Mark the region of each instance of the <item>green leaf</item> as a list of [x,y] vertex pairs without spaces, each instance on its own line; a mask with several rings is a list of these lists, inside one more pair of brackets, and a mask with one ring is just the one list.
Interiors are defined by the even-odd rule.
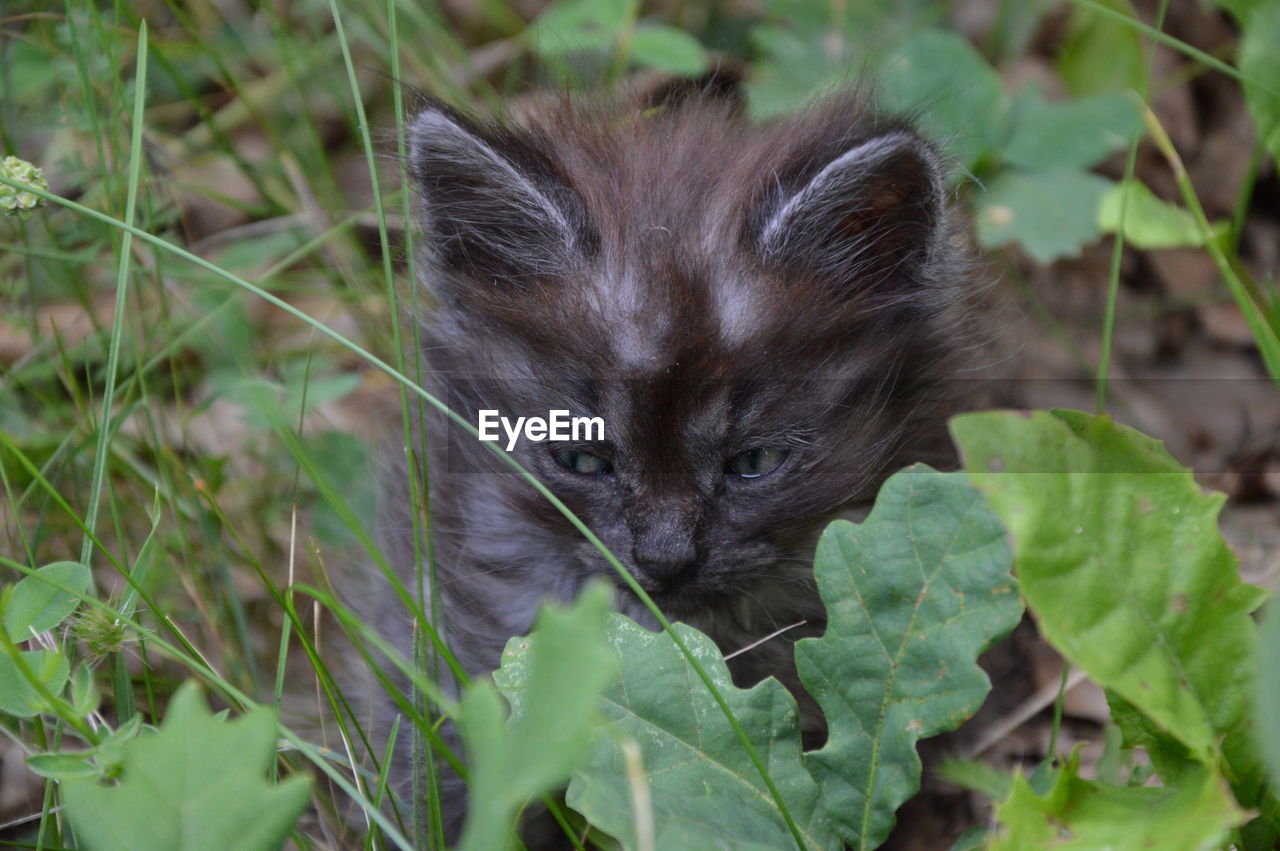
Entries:
[[[335,489],[345,500],[349,516],[325,499],[317,501],[310,509],[310,530],[321,543],[335,548],[359,545],[356,530],[374,528],[377,502],[376,484],[367,473],[371,447],[357,436],[337,429],[320,431],[311,430],[303,434],[299,449],[307,455],[315,467],[322,470],[331,481],[338,484]],[[353,523],[350,514],[357,519]]]
[[481,851],[506,847],[510,842],[515,814],[527,801],[556,788],[586,755],[599,719],[597,704],[601,693],[616,677],[616,660],[605,636],[605,620],[610,608],[611,592],[606,584],[592,584],[567,611],[551,605],[541,611],[532,635],[510,640],[503,654],[502,667],[493,677],[512,707],[512,717],[504,729],[505,711],[497,691],[486,682],[473,685],[460,706],[457,722],[471,763],[469,809],[461,847]]
[[806,763],[822,787],[823,807],[846,839],[859,848],[874,848],[884,841],[893,825],[895,810],[919,789],[920,763],[914,747],[919,739],[954,729],[979,708],[991,686],[976,662],[978,654],[1015,627],[1023,611],[1010,571],[1012,558],[1005,540],[1005,530],[980,493],[957,474],[943,474],[919,464],[893,476],[883,485],[870,516],[860,525],[838,520],[827,527],[818,545],[815,572],[828,615],[827,630],[821,638],[800,640],[795,649],[800,680],[822,707],[830,733],[824,748],[806,756]]
[[[951,421],[969,476],[988,496],[1013,537],[1018,574],[1024,595],[1046,640],[1100,685],[1116,693],[1152,722],[1151,730],[1137,731],[1121,711],[1115,718],[1131,741],[1135,735],[1171,737],[1194,762],[1214,766],[1220,751],[1228,763],[1237,795],[1247,807],[1257,804],[1261,771],[1250,733],[1248,696],[1254,692],[1255,636],[1250,614],[1264,594],[1239,580],[1236,560],[1216,527],[1224,495],[1202,493],[1192,476],[1154,440],[1106,419],[1066,410],[1030,414],[999,412],[965,415]],[[1152,754],[1174,754],[1174,747],[1162,745]]]
[[1123,746],[1130,749],[1141,748],[1150,758],[1152,768],[1167,785],[1177,785],[1187,772],[1201,767],[1202,763],[1183,743],[1169,734],[1131,703],[1113,691],[1107,690],[1106,695],[1112,721],[1120,732]]
[[215,394],[239,405],[243,410],[241,417],[245,424],[261,429],[286,428],[297,421],[298,413],[296,408],[291,411],[284,408],[283,401],[287,391],[281,384],[266,378],[241,376],[228,372],[211,376],[210,385]]
[[94,685],[93,671],[87,663],[82,663],[76,668],[71,680],[71,702],[73,710],[78,717],[85,717],[96,709],[101,699]]
[[328,359],[318,356],[301,358],[281,364],[278,368],[286,394],[281,404],[294,419],[304,404],[309,411],[325,403],[339,399],[358,388],[361,380],[357,373],[343,371]]
[[[32,717],[50,709],[47,702],[19,666],[13,656],[0,654],[0,712],[20,717]],[[59,696],[66,684],[70,669],[69,662],[61,652],[50,650],[18,651],[19,656],[31,673],[47,692],[55,697]]]
[[526,37],[531,39],[537,53],[544,57],[563,57],[575,53],[608,50],[612,48],[620,32],[634,16],[635,0],[553,0],[525,31]]
[[275,756],[276,726],[275,712],[263,706],[230,723],[216,720],[207,710],[197,684],[188,681],[173,697],[159,732],[131,739],[122,745],[123,758],[119,784],[107,787],[92,779],[69,778],[61,783],[65,807],[78,837],[89,851],[168,851],[179,848],[189,851],[262,851],[279,848],[308,801],[311,779],[298,776],[272,786],[265,775]]
[[1131,98],[1121,93],[1105,93],[1077,100],[1047,102],[1035,97],[1021,99],[1011,136],[1002,153],[1004,162],[1030,171],[1074,168],[1088,169],[1110,154],[1128,145],[1132,134],[1141,127],[1141,118]]
[[1192,851],[1221,847],[1229,830],[1243,821],[1243,813],[1236,807],[1220,777],[1206,768],[1199,768],[1177,788],[1129,787],[1110,786],[1080,779],[1078,750],[1061,770],[1052,789],[1044,797],[1038,796],[1024,777],[1016,777],[1010,797],[997,808],[996,817],[1001,826],[996,840],[987,846],[992,851],[1033,851],[1037,849],[1151,849],[1170,851]]
[[257,236],[246,235],[242,238],[227,242],[216,253],[216,261],[221,268],[253,277],[274,263],[287,256],[306,241],[305,231],[300,228],[286,228]]
[[1024,54],[1041,28],[1044,18],[1056,5],[1056,0],[998,0],[998,10],[987,38],[985,51],[998,65]]
[[73,594],[43,580],[47,579],[83,593],[89,591],[91,575],[88,567],[78,563],[65,561],[50,564],[40,568],[32,575],[24,577],[14,588],[4,610],[4,628],[14,642],[30,639],[33,631],[39,633],[53,629],[69,616],[79,604],[79,599]]
[[99,747],[110,746],[121,746],[138,735],[142,728],[142,715],[135,715],[111,732],[100,742]]
[[[108,776],[115,777],[121,773],[127,743],[137,737],[143,727],[141,714],[137,713],[104,738],[95,749],[94,759]],[[154,728],[146,728],[150,733],[154,733]]]
[[974,825],[963,832],[951,847],[950,851],[980,851],[985,848],[992,832],[991,828],[984,825]]
[[977,227],[980,240],[985,247],[995,247],[1018,241],[1032,258],[1045,265],[1058,258],[1078,255],[1080,247],[1099,238],[1098,212],[1103,198],[1112,184],[1106,179],[1083,171],[1062,170],[1027,173],[1011,170],[999,172],[989,183],[987,192],[977,198]]
[[763,0],[764,20],[752,28],[750,37],[756,58],[746,87],[752,115],[758,119],[794,110],[811,96],[850,85],[852,68],[877,69],[891,51],[896,50],[906,38],[945,19],[945,11],[936,0],[898,0],[892,4],[876,0],[852,0],[836,8],[806,0]]
[[630,42],[630,54],[633,61],[639,65],[679,75],[694,76],[705,72],[707,68],[707,57],[702,45],[692,36],[685,32],[671,27],[658,25],[645,25],[636,30]]
[[[1145,74],[1141,38],[1137,29],[1076,4],[1072,11],[1067,36],[1058,55],[1058,69],[1073,95],[1080,96],[1128,90],[1143,91]],[[1132,17],[1134,13],[1128,0],[1098,0],[1099,4]]]
[[1255,8],[1270,0],[1213,0],[1213,5],[1227,10],[1233,14],[1243,29],[1247,23],[1249,16]]
[[1280,42],[1280,0],[1265,0],[1254,7],[1248,16],[1239,48],[1239,68],[1244,78],[1244,90],[1247,105],[1260,134],[1273,158],[1280,163],[1280,52],[1275,48]]
[[792,112],[814,93],[830,89],[837,84],[844,64],[840,61],[832,62],[825,52],[812,49],[816,38],[821,38],[821,32],[815,35],[806,30],[796,31],[790,26],[761,24],[752,29],[751,40],[756,53],[765,58],[756,63],[746,87],[751,115],[758,120]]
[[1259,720],[1258,736],[1273,784],[1280,784],[1280,606],[1273,602],[1268,607],[1260,626],[1259,679],[1256,700],[1256,716]]
[[[865,524],[835,521],[822,536],[814,571],[830,618],[825,636],[796,644],[797,672],[827,714],[830,740],[820,752],[801,754],[797,707],[790,693],[772,677],[747,690],[735,687],[720,653],[708,637],[681,623],[675,627],[708,673],[759,754],[809,848],[840,848],[846,840],[867,849],[881,841],[892,824],[894,809],[918,788],[920,763],[913,747],[918,739],[956,726],[979,706],[990,685],[974,661],[985,646],[1015,625],[1022,610],[1008,569],[1011,559],[1000,523],[962,476],[916,467],[890,478]],[[724,714],[668,634],[650,632],[618,615],[608,629],[622,666],[620,679],[604,696],[609,735],[600,736],[587,762],[574,772],[566,800],[592,823],[628,847],[638,847],[636,783],[647,786],[648,803],[640,818],[654,829],[654,847],[665,849],[742,849],[795,848],[794,839],[776,802]]]
[[69,58],[61,53],[52,45],[37,44],[34,39],[16,39],[10,47],[9,68],[5,79],[0,81],[0,97],[13,104],[28,103],[36,99],[48,97],[45,90],[55,88],[59,76],[52,70],[66,64]]
[[1177,205],[1158,198],[1139,180],[1115,184],[1104,197],[1099,210],[1099,226],[1106,234],[1119,232],[1123,206],[1125,239],[1137,248],[1152,249],[1203,245],[1204,239],[1198,224],[1190,212]]
[[922,114],[922,129],[970,169],[997,150],[1005,132],[1009,102],[997,73],[962,35],[944,30],[924,30],[906,41],[887,62],[877,79],[877,92],[882,106],[891,111]]
[[[671,850],[795,848],[795,843],[769,791],[724,714],[668,634],[650,632],[618,614],[609,621],[609,638],[620,659],[621,677],[604,695],[603,710],[610,723],[583,766],[574,771],[566,801],[595,825],[630,848],[638,847],[633,795],[627,777],[626,743],[632,742],[640,748],[640,765],[647,777],[656,849]],[[794,697],[772,677],[747,690],[735,687],[719,650],[707,636],[683,624],[675,624],[678,631],[724,697],[777,785],[809,848],[837,848],[840,842],[825,819],[817,816],[818,788],[802,763],[797,709]]]
[[27,766],[35,773],[43,777],[56,780],[62,780],[79,777],[98,777],[102,772],[88,760],[89,752],[80,753],[50,753],[33,755],[26,759]]
[[316,357],[309,365],[306,359],[279,366],[282,381],[278,382],[262,377],[241,376],[234,371],[223,371],[211,376],[210,383],[215,394],[241,405],[244,409],[243,420],[255,428],[294,428],[304,405],[307,412],[323,404],[340,398],[356,389],[360,382],[359,375],[334,371],[331,365]]
[[935,772],[938,776],[959,787],[975,791],[992,800],[1002,800],[1008,797],[1015,776],[990,764],[979,760],[947,759],[936,765]]

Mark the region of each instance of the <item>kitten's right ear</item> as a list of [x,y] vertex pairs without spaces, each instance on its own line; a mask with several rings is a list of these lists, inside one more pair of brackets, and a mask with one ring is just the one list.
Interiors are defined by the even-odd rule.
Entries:
[[923,279],[945,228],[944,185],[938,158],[932,147],[912,132],[900,128],[863,140],[824,164],[816,157],[806,155],[807,180],[775,196],[756,234],[757,249],[767,262],[805,268],[828,278],[844,290],[877,291],[883,296],[906,295],[928,282]]
[[424,229],[437,259],[446,269],[478,279],[520,283],[561,273],[581,243],[584,217],[576,197],[525,139],[507,130],[483,131],[449,108],[434,103],[416,117],[409,129],[410,172],[422,201]]

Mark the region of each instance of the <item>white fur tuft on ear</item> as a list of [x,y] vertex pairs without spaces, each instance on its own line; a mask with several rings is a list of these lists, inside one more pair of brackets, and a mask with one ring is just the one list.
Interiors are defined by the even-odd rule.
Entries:
[[442,109],[429,108],[415,118],[409,129],[410,168],[423,203],[426,229],[436,252],[446,265],[487,278],[510,279],[553,274],[576,248],[577,232],[563,203],[567,190],[547,174],[540,174],[510,155],[521,140],[507,130],[491,139]]
[[854,278],[866,280],[903,270],[908,260],[927,256],[944,215],[943,178],[936,154],[929,145],[907,130],[896,130],[855,145],[820,169],[803,186],[778,202],[758,232],[758,251],[769,262],[798,265],[846,279],[840,283],[854,283]]

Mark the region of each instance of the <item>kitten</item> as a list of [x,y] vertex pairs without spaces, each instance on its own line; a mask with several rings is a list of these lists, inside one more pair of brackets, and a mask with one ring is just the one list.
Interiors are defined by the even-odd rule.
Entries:
[[[439,104],[427,105],[410,127],[410,172],[421,203],[420,278],[437,303],[424,320],[422,355],[429,388],[474,424],[480,410],[495,409],[512,420],[559,409],[604,420],[603,440],[517,443],[513,453],[599,536],[666,613],[708,632],[728,654],[791,624],[805,623],[732,659],[735,678],[745,686],[773,673],[796,690],[791,643],[824,627],[810,569],[817,537],[829,520],[866,502],[882,477],[908,460],[907,452],[938,425],[938,381],[951,365],[967,270],[937,151],[904,121],[878,115],[857,95],[834,97],[792,117],[753,126],[733,98],[683,92],[648,110],[561,102],[517,126],[479,123]],[[508,637],[525,633],[544,598],[570,599],[593,576],[616,581],[620,610],[652,627],[652,618],[622,586],[597,551],[552,507],[473,436],[428,413],[431,515],[445,632],[463,667],[474,676],[495,668]],[[388,550],[406,576],[412,573],[411,517],[403,470],[384,495],[383,524]],[[387,632],[405,646],[412,626],[379,612]],[[800,690],[809,737],[821,736],[821,719]]]

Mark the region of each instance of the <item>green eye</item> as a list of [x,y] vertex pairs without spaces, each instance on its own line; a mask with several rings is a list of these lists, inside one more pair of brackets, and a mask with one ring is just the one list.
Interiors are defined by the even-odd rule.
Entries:
[[597,456],[578,450],[565,449],[554,452],[554,457],[559,464],[574,473],[591,476],[605,474],[612,471],[611,464],[606,460]]
[[775,471],[785,462],[789,455],[789,450],[774,448],[758,448],[744,452],[730,460],[725,468],[727,473],[743,478],[754,478],[766,475]]

